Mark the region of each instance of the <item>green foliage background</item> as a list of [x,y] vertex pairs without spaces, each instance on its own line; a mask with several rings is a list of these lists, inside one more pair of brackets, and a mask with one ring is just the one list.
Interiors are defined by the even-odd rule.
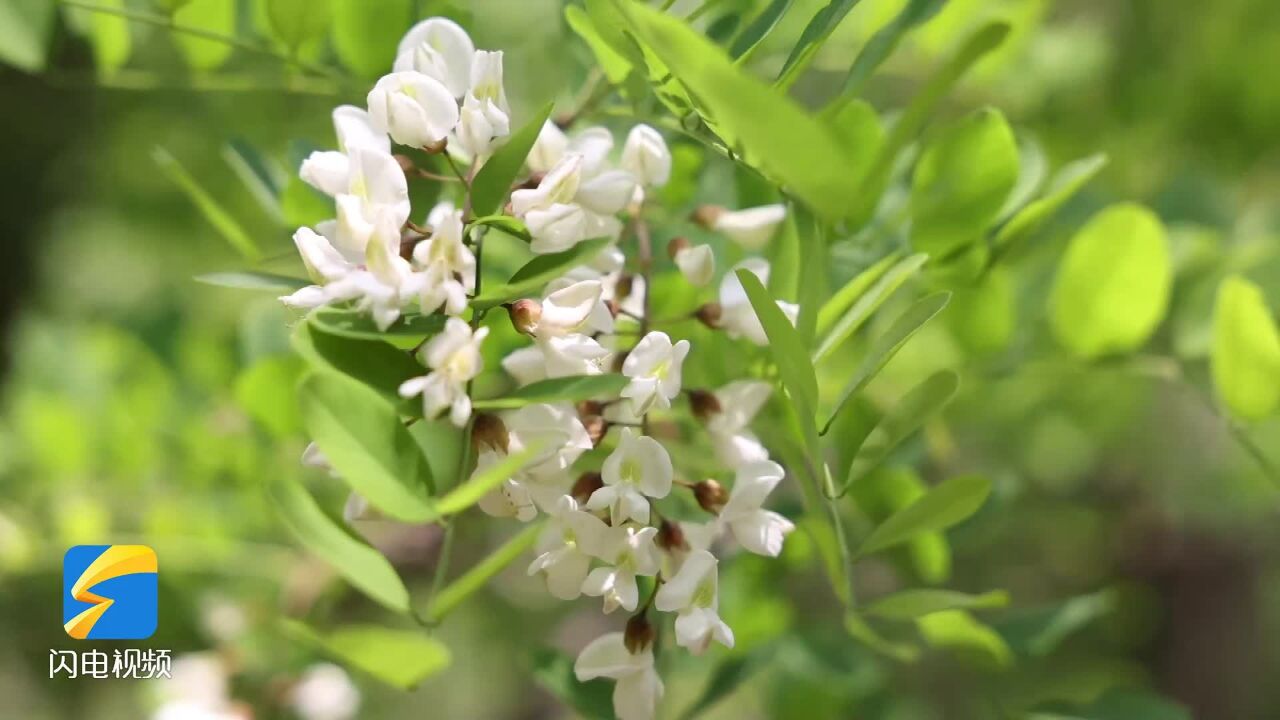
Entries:
[[[857,55],[908,2],[862,0],[793,77],[792,96],[813,108],[851,83],[877,108],[903,108],[973,29],[993,18],[1011,22],[1011,35],[943,100],[904,206],[920,210],[910,231],[880,216],[862,246],[887,248],[906,241],[944,255],[977,231],[966,218],[994,214],[1023,174],[1105,152],[1109,164],[979,283],[961,282],[947,310],[905,345],[832,431],[837,438],[865,436],[878,412],[925,378],[950,369],[962,377],[956,399],[851,491],[861,512],[848,518],[859,537],[940,480],[972,471],[993,479],[993,493],[979,514],[953,531],[929,533],[859,569],[854,585],[869,604],[904,581],[978,593],[1000,587],[1008,596],[973,598],[973,614],[937,613],[918,625],[926,654],[904,664],[896,636],[858,643],[845,632],[807,536],[797,532],[780,564],[740,556],[721,578],[726,618],[739,634],[736,651],[663,668],[674,708],[689,706],[712,676],[737,690],[704,717],[950,718],[1036,713],[1095,718],[1270,717],[1280,713],[1280,654],[1280,553],[1277,549],[1280,351],[1263,330],[1280,305],[1280,87],[1266,71],[1280,60],[1280,6],[1266,1],[953,0],[904,37],[875,74],[847,77]],[[479,45],[507,51],[507,90],[521,120],[552,99],[569,108],[595,60],[555,0],[247,2],[192,0],[173,21],[247,39],[263,53],[43,0],[0,0],[0,90],[6,106],[2,206],[8,229],[0,295],[6,320],[0,458],[0,715],[29,718],[138,718],[151,701],[140,685],[46,680],[47,650],[67,646],[56,603],[62,551],[76,543],[145,541],[160,551],[163,619],[153,645],[183,651],[219,647],[240,668],[233,690],[263,718],[286,717],[276,689],[316,656],[317,641],[279,620],[385,624],[385,614],[294,544],[266,499],[268,484],[301,478],[332,508],[343,490],[297,465],[304,441],[293,387],[302,365],[289,348],[287,315],[272,298],[194,284],[193,275],[240,265],[236,247],[278,272],[290,272],[288,232],[329,212],[292,172],[308,149],[330,145],[329,108],[362,100],[366,83],[389,65],[395,42],[413,18],[445,13],[464,23]],[[452,658],[408,695],[362,675],[366,717],[411,717],[428,703],[440,717],[562,717],[562,696],[592,708],[544,646],[578,645],[600,626],[536,592],[516,563],[437,632]],[[731,45],[762,78],[778,75],[822,2],[710,2],[701,26],[711,35],[781,17],[761,42]],[[677,143],[677,180],[666,190],[672,208],[704,200],[743,207],[760,201],[757,187]],[[414,589],[430,583],[440,536],[429,527],[407,532],[373,525],[368,533]],[[503,540],[490,522],[467,517],[459,523],[457,568],[470,566]],[[233,643],[218,642],[202,619],[220,601],[242,606],[249,629]],[[817,378],[825,394],[838,395],[868,344],[862,335]],[[1144,210],[1097,210],[1127,200],[1146,204],[1168,230],[1169,260],[1151,254]],[[869,261],[853,244],[836,251],[828,283],[838,288]],[[931,186],[966,186],[964,213],[929,212]],[[871,337],[880,336],[909,304],[898,297],[870,318]],[[718,384],[726,370],[708,362],[689,370],[690,383]],[[1090,277],[1122,267],[1119,287],[1094,285]],[[150,16],[148,1],[99,2]],[[911,608],[880,606],[879,617],[915,617]],[[300,5],[308,22],[277,31]],[[672,10],[681,17],[701,4],[680,0]],[[1009,142],[1017,142],[1021,163],[1006,163]],[[746,137],[755,126],[718,129]],[[852,178],[868,168],[830,168]],[[1000,107],[1010,127],[983,108]]]

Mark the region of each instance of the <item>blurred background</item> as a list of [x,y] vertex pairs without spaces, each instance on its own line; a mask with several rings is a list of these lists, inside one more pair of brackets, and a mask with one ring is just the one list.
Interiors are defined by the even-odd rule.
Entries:
[[[1280,493],[1240,439],[1280,463],[1280,422],[1233,429],[1215,412],[1206,366],[1213,293],[1226,273],[1246,273],[1280,307],[1280,9],[1274,0],[950,0],[939,15],[910,35],[865,92],[878,108],[899,108],[965,33],[984,19],[1007,17],[1015,31],[946,101],[947,116],[995,104],[1053,167],[1093,152],[1106,152],[1111,163],[1005,273],[957,298],[956,321],[933,326],[905,348],[889,372],[918,378],[921,367],[960,367],[963,394],[888,473],[932,479],[959,469],[984,471],[997,481],[996,495],[981,514],[955,532],[944,560],[859,565],[863,588],[891,587],[898,572],[968,591],[1007,587],[1014,602],[989,618],[1013,664],[932,655],[906,666],[876,657],[833,630],[820,583],[789,581],[787,571],[812,565],[812,548],[795,541],[780,564],[742,556],[726,568],[721,595],[742,654],[770,649],[757,678],[705,717],[856,718],[1013,717],[1033,711],[1091,718],[1280,718],[1280,534]],[[366,87],[389,66],[397,39],[416,18],[443,13],[460,21],[482,47],[506,50],[507,88],[518,118],[550,98],[569,108],[593,60],[564,22],[561,0],[319,2],[337,30],[301,49],[293,66],[271,55],[170,32],[149,0],[97,0],[133,19],[44,0],[0,0],[0,94],[4,108],[0,193],[7,257],[0,271],[0,715],[13,718],[145,718],[163,699],[146,682],[47,679],[47,652],[66,647],[57,601],[61,555],[70,544],[143,542],[157,548],[162,563],[160,632],[146,645],[216,659],[230,683],[226,692],[257,718],[296,717],[287,698],[316,656],[282,637],[275,623],[283,615],[384,620],[376,609],[295,546],[263,499],[262,478],[303,472],[286,313],[271,296],[197,285],[192,276],[244,264],[227,239],[254,237],[268,269],[288,271],[291,230],[330,211],[293,173],[306,151],[333,144],[329,110],[343,101],[362,105]],[[519,564],[439,630],[454,662],[409,694],[354,674],[364,717],[519,718],[569,716],[529,671],[541,645],[574,649],[604,621],[537,593]],[[1145,354],[1133,363],[1084,365],[1063,357],[1046,330],[1045,306],[1051,274],[1071,229],[1108,202],[1146,202],[1171,226],[1177,275],[1171,312]],[[862,0],[792,92],[801,102],[829,94],[867,38],[900,11],[904,0]],[[174,19],[268,45],[273,42],[258,3],[193,0]],[[430,529],[403,531],[374,524],[364,530],[415,586],[430,581],[437,538]],[[751,62],[763,74],[775,73],[806,22],[826,1],[798,0]],[[674,708],[694,697],[711,664],[681,660],[666,674]],[[489,524],[476,517],[460,526],[460,568],[489,546]],[[766,1],[720,0],[698,22],[705,28],[732,14],[750,18]],[[681,0],[672,11],[684,14],[702,3]]]

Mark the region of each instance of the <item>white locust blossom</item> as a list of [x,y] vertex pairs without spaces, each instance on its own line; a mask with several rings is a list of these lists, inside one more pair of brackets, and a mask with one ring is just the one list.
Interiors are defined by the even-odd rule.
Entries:
[[547,363],[544,357],[542,349],[537,346],[529,346],[516,349],[503,358],[501,366],[516,382],[520,387],[536,382],[547,379]]
[[775,204],[742,210],[721,212],[712,223],[712,229],[725,234],[746,250],[761,250],[773,236],[778,226],[786,217],[785,205]]
[[713,639],[731,649],[734,645],[734,634],[718,615],[718,594],[717,559],[705,549],[693,550],[681,565],[679,570],[659,589],[655,598],[655,606],[659,611],[679,613],[675,625],[677,644],[690,650],[693,654],[698,655],[705,651]]
[[464,228],[461,211],[454,210],[451,204],[442,203],[430,214],[428,223],[432,230],[430,237],[419,241],[412,251],[413,263],[417,273],[413,281],[413,289],[418,298],[421,313],[429,314],[441,308],[448,314],[457,315],[466,308],[468,293],[474,292],[476,276],[476,257],[463,241]]
[[435,144],[449,136],[459,121],[459,108],[453,96],[440,82],[421,72],[408,71],[392,73],[381,78],[367,96],[370,118],[374,127],[389,134],[394,141],[402,145],[421,148]]
[[432,371],[424,376],[409,379],[399,386],[399,394],[404,397],[423,396],[424,417],[435,418],[447,409],[454,425],[460,427],[465,425],[471,413],[471,401],[466,390],[466,383],[476,377],[484,366],[479,346],[490,330],[486,327],[473,331],[467,323],[456,317],[449,317],[442,333],[430,338],[420,352],[420,357]]
[[630,399],[635,415],[643,415],[653,408],[664,410],[670,408],[671,402],[680,392],[682,376],[682,364],[690,348],[688,340],[680,340],[674,344],[666,333],[654,331],[647,334],[627,356],[622,368],[622,374],[631,379],[621,393],[622,397]]
[[330,663],[321,663],[309,667],[300,679],[289,691],[289,704],[302,720],[350,720],[355,717],[360,707],[361,697],[359,690],[341,667]]
[[506,433],[506,449],[485,445],[478,454],[475,475],[484,472],[510,455],[535,446],[543,449],[518,472],[493,491],[484,496],[479,503],[481,510],[494,517],[515,517],[524,523],[536,517],[539,506],[550,511],[564,494],[568,479],[568,469],[585,451],[593,448],[590,436],[572,408],[568,405],[533,404],[502,414],[501,421]]
[[586,550],[608,565],[592,569],[581,585],[582,594],[603,598],[603,611],[610,614],[620,606],[629,612],[635,611],[638,605],[639,593],[636,576],[651,576],[657,573],[660,567],[660,554],[654,540],[658,530],[653,526],[616,525],[607,529],[594,547],[586,546]]
[[[740,269],[745,269],[757,276],[762,284],[767,286],[770,269],[769,262],[760,258],[750,258],[741,262],[724,275],[719,288],[719,303],[721,307],[720,325],[731,338],[743,338],[756,345],[763,346],[768,345],[768,338],[760,321],[736,273]],[[798,317],[799,308],[796,304],[778,300],[777,305],[793,325]]]
[[[603,363],[611,353],[587,333],[613,331],[613,317],[603,300],[603,284],[597,280],[584,280],[555,289],[542,299],[537,317],[532,319],[525,330],[534,336],[542,364],[540,371],[530,368],[527,364],[516,369],[526,375],[540,374],[543,378],[604,373]],[[529,360],[527,356],[516,360]]]
[[551,170],[569,154],[576,154],[582,156],[582,178],[587,179],[593,178],[607,167],[609,154],[612,150],[614,142],[612,134],[608,129],[601,127],[591,127],[583,129],[570,138],[551,121],[547,120],[544,124],[526,162],[534,173],[546,173]]
[[464,29],[451,20],[443,17],[433,17],[424,20],[415,25],[404,35],[399,44],[393,68],[394,72],[415,71],[430,76],[444,85],[455,99],[461,99],[467,91],[475,48],[471,39]]
[[785,536],[795,529],[794,524],[778,513],[766,510],[761,507],[767,497],[786,474],[781,466],[771,461],[758,461],[743,466],[737,469],[735,480],[729,499],[720,512],[719,520],[745,549],[756,554],[775,557],[781,553]]
[[510,111],[503,83],[503,52],[476,51],[471,68],[471,85],[462,104],[459,123],[455,135],[458,145],[472,158],[487,157],[510,132]]
[[587,156],[570,151],[543,178],[537,188],[516,190],[511,196],[512,212],[524,221],[532,237],[529,249],[540,254],[565,251],[586,239],[602,237],[617,238],[623,226],[614,215],[626,207],[634,193],[636,183],[631,174],[613,169],[589,177],[585,171]]
[[586,503],[589,510],[609,510],[613,524],[618,525],[629,519],[642,523],[649,522],[650,510],[646,497],[661,498],[669,494],[673,480],[673,466],[669,455],[663,446],[653,438],[635,433],[631,428],[623,428],[617,448],[604,461],[601,472],[604,486],[594,491]]
[[756,435],[749,430],[749,425],[767,400],[772,391],[771,383],[753,380],[740,380],[731,382],[713,393],[720,410],[708,418],[706,427],[711,437],[718,460],[734,470],[748,463],[769,460],[767,451]]
[[543,574],[549,591],[557,599],[570,600],[580,597],[582,586],[590,570],[592,550],[600,547],[607,535],[609,529],[602,520],[590,513],[580,510],[576,501],[568,495],[563,495],[551,513],[551,518],[539,541],[538,555],[528,568],[528,575]]
[[633,175],[643,187],[662,187],[669,181],[672,165],[672,156],[661,134],[649,125],[641,124],[633,127],[628,136],[622,152],[621,167]]
[[580,682],[601,678],[615,679],[613,702],[615,715],[621,720],[651,720],[655,716],[657,704],[664,695],[664,686],[654,667],[654,660],[651,645],[633,654],[626,646],[624,633],[616,632],[604,635],[593,641],[582,650],[574,664],[575,675]]
[[674,263],[689,283],[697,287],[705,286],[711,281],[715,271],[715,261],[714,254],[710,246],[704,244],[685,247],[677,250],[673,258]]
[[347,191],[351,169],[350,152],[357,147],[363,147],[384,154],[390,154],[390,141],[386,134],[378,131],[373,127],[367,112],[363,109],[349,105],[342,105],[333,110],[332,115],[339,151],[314,151],[304,160],[299,171],[301,179],[331,197]]
[[[403,170],[393,157],[380,149],[357,146],[347,151],[345,174],[324,179],[326,187],[315,186],[335,197],[337,220],[317,224],[320,234],[329,239],[342,258],[351,264],[363,264],[367,244],[381,217],[388,216],[388,223],[398,230],[408,218],[411,210],[407,184]],[[304,164],[304,180],[308,180]]]

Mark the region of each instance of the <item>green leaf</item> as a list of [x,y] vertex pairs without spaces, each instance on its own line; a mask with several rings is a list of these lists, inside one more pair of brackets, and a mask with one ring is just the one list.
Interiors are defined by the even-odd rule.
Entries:
[[566,21],[571,29],[588,45],[609,82],[615,86],[623,83],[631,72],[632,64],[626,57],[617,51],[602,37],[588,13],[577,5],[567,5],[564,12]]
[[964,657],[968,657],[989,668],[1005,668],[1012,664],[1013,658],[1012,652],[1001,636],[962,610],[946,610],[921,617],[916,621],[918,629],[929,645],[949,650]]
[[795,0],[772,0],[769,5],[756,16],[752,21],[738,36],[735,40],[729,54],[740,63],[748,61],[754,51],[759,45],[776,27],[793,4]]
[[206,219],[231,246],[250,262],[255,262],[261,257],[258,247],[243,228],[199,183],[166,149],[156,146],[152,152],[152,157],[163,173],[183,191]]
[[875,33],[859,52],[846,78],[840,93],[841,98],[854,98],[860,94],[865,83],[879,66],[891,55],[904,35],[913,28],[927,21],[938,13],[947,0],[908,0],[905,6],[890,22]]
[[949,302],[950,293],[940,292],[926,297],[918,301],[900,315],[885,333],[876,339],[855,374],[846,386],[820,433],[825,435],[848,401],[857,393],[863,390],[893,356],[928,322],[939,314]]
[[1046,657],[1055,651],[1064,640],[1116,610],[1118,603],[1117,592],[1111,588],[1069,598],[1059,603],[1045,607],[1022,611],[1019,615],[997,624],[998,629],[1016,651],[1035,657]]
[[[183,27],[194,28],[230,37],[236,34],[236,0],[191,0],[174,12],[172,16],[175,24]],[[203,38],[187,33],[175,32],[173,36],[188,64],[193,69],[205,71],[216,69],[230,57],[234,49],[231,43]]]
[[829,265],[829,252],[826,237],[827,230],[805,207],[792,204],[789,215],[795,227],[799,263],[797,299],[799,310],[796,327],[805,348],[813,348],[820,303],[827,292],[827,280]]
[[793,48],[780,71],[775,84],[780,87],[789,87],[807,67],[813,57],[849,12],[857,5],[859,0],[832,0],[814,15],[803,31],[797,43]]
[[242,139],[232,139],[223,146],[222,157],[267,214],[282,224],[286,223],[281,203],[282,187],[287,183],[287,177],[276,162],[267,158],[252,144]]
[[858,552],[863,556],[884,550],[907,541],[923,533],[940,531],[960,523],[978,510],[985,501],[991,490],[990,480],[980,476],[960,476],[947,480],[932,488],[917,500],[892,515],[877,527],[863,543]]
[[296,52],[301,47],[323,37],[328,30],[332,17],[331,0],[263,0],[271,29],[279,40],[287,47]]
[[553,103],[548,103],[523,127],[509,136],[507,140],[486,162],[474,178],[471,186],[473,214],[480,217],[499,215],[515,181],[524,166],[526,160],[553,107]]
[[731,656],[720,662],[712,672],[701,693],[695,701],[680,717],[686,720],[693,720],[730,695],[765,665],[772,656],[775,648],[768,646],[761,646],[746,654]]
[[394,406],[372,389],[348,376],[325,370],[313,370],[301,383],[298,390],[302,415],[307,432],[324,454],[338,475],[353,489],[386,515],[405,522],[425,522],[437,516],[428,497],[435,490],[429,466]]
[[350,309],[322,307],[312,311],[307,320],[314,327],[328,334],[360,340],[385,341],[404,349],[412,349],[428,337],[439,333],[445,325],[446,316],[441,314],[422,315],[417,313],[404,314],[385,330],[380,330],[368,313]]
[[128,19],[121,14],[128,11],[125,0],[101,0],[95,4],[102,8],[101,11],[82,8],[67,8],[71,11],[87,18],[85,22],[96,68],[100,74],[109,75],[126,64],[132,51],[132,40]]
[[411,690],[423,680],[450,666],[452,659],[448,648],[437,640],[418,631],[392,629],[373,625],[347,625],[323,634],[299,621],[285,618],[282,622],[287,634],[307,645],[316,648],[339,662],[364,672],[382,682],[402,690]]
[[324,220],[331,218],[334,214],[333,201],[295,175],[287,178],[280,196],[280,208],[286,224],[295,227],[311,227]]
[[267,490],[273,505],[288,528],[302,545],[331,565],[359,590],[388,608],[403,613],[409,611],[409,594],[401,579],[389,562],[381,553],[355,537],[329,517],[299,483],[277,474],[267,477]]
[[359,77],[376,78],[390,71],[394,61],[397,44],[405,30],[416,17],[413,0],[379,0],[375,3],[364,0],[330,0],[332,4],[333,21],[331,29],[332,42],[339,59]]
[[629,3],[621,6],[633,22],[635,34],[664,62],[697,100],[700,110],[709,113],[708,121],[733,145],[740,145],[748,162],[759,167],[786,187],[789,193],[829,221],[844,216],[857,179],[848,175],[843,149],[826,126],[785,96],[733,64],[716,46],[680,20],[641,5]]
[[235,380],[234,395],[237,403],[255,420],[278,438],[288,437],[301,431],[302,425],[294,392],[298,381],[304,371],[304,363],[295,355],[276,355],[264,358],[242,372]]
[[802,338],[755,275],[747,270],[737,270],[737,275],[768,337],[770,350],[777,365],[783,384],[797,405],[800,418],[805,427],[806,438],[812,430],[814,413],[818,395],[817,381],[814,368],[808,358]]
[[997,250],[1003,252],[1023,241],[1045,221],[1056,212],[1107,165],[1107,155],[1096,154],[1069,163],[1060,169],[1051,180],[1043,196],[1029,203],[1010,218],[996,233],[993,243]]
[[472,406],[477,410],[499,410],[512,409],[540,403],[575,402],[596,398],[602,396],[617,396],[628,382],[627,378],[618,374],[601,374],[552,378],[529,384],[501,397],[474,401]]
[[825,359],[866,323],[879,307],[927,262],[928,256],[924,254],[915,254],[901,259],[896,254],[886,258],[857,276],[831,298],[820,311],[818,321],[818,331],[826,333],[813,356],[815,364]]
[[943,370],[934,374],[906,394],[879,422],[858,449],[848,471],[841,495],[853,484],[880,465],[896,447],[922,427],[927,420],[942,409],[956,393],[959,385],[959,377],[953,371]]
[[974,595],[950,590],[930,589],[921,588],[905,590],[876,600],[868,604],[863,612],[867,614],[890,620],[908,621],[937,612],[948,610],[966,610],[1000,608],[1008,605],[1009,597],[1007,592],[1000,590]]
[[293,349],[313,368],[336,371],[349,376],[374,390],[390,403],[400,403],[401,414],[421,414],[421,403],[414,399],[404,400],[398,395],[398,388],[405,380],[424,374],[424,369],[409,354],[381,341],[364,340],[332,334],[309,323],[299,323],[292,336]]
[[46,65],[57,11],[57,4],[46,0],[10,0],[0,3],[0,61],[30,73],[42,71]]
[[891,641],[885,638],[872,627],[857,611],[849,610],[844,615],[844,626],[847,633],[856,640],[876,652],[900,662],[911,663],[919,658],[919,648],[909,643]]
[[437,623],[465,600],[481,588],[497,574],[533,547],[542,531],[541,523],[536,522],[526,526],[518,533],[458,578],[440,590],[433,600],[424,614],[424,619],[429,623]]
[[1061,344],[1081,358],[1095,358],[1111,353],[1131,351],[1142,345],[1154,332],[1165,315],[1171,290],[1173,270],[1166,233],[1159,219],[1150,210],[1138,205],[1125,203],[1110,206],[1097,214],[1072,238],[1059,268],[1050,299],[1051,324],[1055,335]]
[[983,26],[968,37],[953,56],[935,73],[918,93],[895,123],[885,141],[876,152],[874,159],[858,181],[854,192],[846,196],[849,204],[845,216],[853,226],[862,226],[871,217],[888,185],[894,165],[901,150],[913,141],[934,114],[936,106],[955,84],[980,59],[1002,44],[1009,31],[1009,25],[1000,21]]
[[584,683],[577,681],[573,668],[575,659],[557,650],[548,648],[536,651],[533,661],[533,676],[536,682],[548,692],[587,720],[612,720],[614,716],[612,699],[613,683],[603,679],[595,679]]
[[875,110],[870,104],[858,99],[853,99],[822,113],[821,117],[843,147],[850,164],[847,172],[856,177],[862,177],[872,165],[878,151],[885,141],[885,131]]
[[301,288],[312,284],[308,279],[254,271],[234,271],[203,274],[195,277],[195,281],[203,284],[220,287],[268,292],[279,294],[289,294]]
[[455,515],[471,507],[492,490],[512,477],[547,449],[541,445],[535,444],[513,454],[507,456],[497,463],[476,474],[466,481],[456,487],[434,503],[434,509],[438,516]]
[[1017,180],[1019,172],[1017,143],[1014,134],[1002,115],[994,109],[983,109],[942,130],[924,149],[913,176],[911,194],[911,244],[917,250],[941,259],[983,239],[984,232],[993,224]]
[[517,271],[506,284],[485,290],[471,302],[472,308],[487,309],[536,294],[540,294],[547,283],[563,275],[568,269],[591,259],[612,242],[609,238],[596,238],[581,242],[567,250],[556,253],[537,255]]
[[495,228],[527,243],[531,241],[531,235],[525,223],[515,217],[504,215],[491,215],[472,220],[469,224],[474,227],[479,226]]
[[[883,466],[849,488],[857,507],[872,523],[880,523],[925,495],[928,487],[910,467],[899,466],[891,467]],[[951,546],[942,531],[919,534],[907,543],[892,559],[896,562],[906,564],[924,583],[937,584],[947,581],[951,571]]]
[[1273,414],[1280,405],[1280,332],[1260,287],[1236,274],[1225,279],[1219,287],[1213,317],[1213,342],[1211,356],[1212,378],[1220,401],[1233,415],[1248,420],[1259,420]]

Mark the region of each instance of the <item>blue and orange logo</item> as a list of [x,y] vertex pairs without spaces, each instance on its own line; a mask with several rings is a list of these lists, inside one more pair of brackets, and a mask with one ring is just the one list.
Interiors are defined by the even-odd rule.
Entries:
[[70,548],[65,554],[63,564],[63,606],[64,628],[71,638],[98,640],[139,640],[148,638],[156,631],[158,612],[158,563],[156,554],[150,547],[139,545],[81,545]]

